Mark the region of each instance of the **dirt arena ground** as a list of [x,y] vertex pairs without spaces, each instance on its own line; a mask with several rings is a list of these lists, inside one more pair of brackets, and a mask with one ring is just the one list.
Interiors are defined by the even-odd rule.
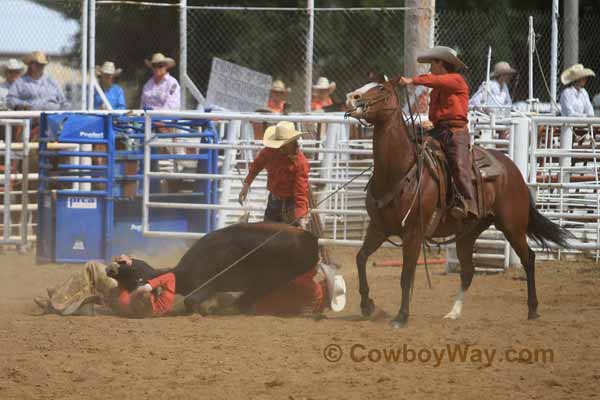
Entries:
[[[233,316],[204,318],[196,315],[142,320],[133,320],[104,315],[81,317],[38,316],[31,299],[70,274],[77,266],[35,265],[32,256],[11,254],[0,255],[0,399],[290,399],[564,399],[597,398],[600,381],[600,267],[590,262],[538,263],[538,281],[541,320],[526,321],[526,285],[520,270],[498,275],[477,275],[465,303],[462,320],[452,321],[441,319],[448,312],[459,285],[458,274],[445,275],[441,266],[432,268],[433,291],[428,289],[423,269],[418,274],[412,302],[412,314],[409,326],[401,330],[390,329],[387,318],[359,319],[356,272],[353,263],[353,249],[335,249],[335,259],[342,264],[349,288],[349,305],[344,312],[319,321],[313,319]],[[369,268],[373,298],[384,313],[395,314],[399,305],[399,268]],[[458,349],[467,358],[450,360],[447,351]],[[390,259],[394,254],[384,248],[373,259]],[[485,355],[495,355],[491,362]]]

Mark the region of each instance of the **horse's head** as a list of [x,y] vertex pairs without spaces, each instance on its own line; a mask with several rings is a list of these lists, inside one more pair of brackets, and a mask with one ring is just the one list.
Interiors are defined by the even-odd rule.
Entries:
[[365,120],[370,123],[374,123],[385,118],[387,114],[399,109],[398,98],[396,94],[395,87],[397,83],[396,79],[382,83],[374,82],[369,83],[358,89],[346,95],[346,104],[349,110],[348,115],[352,117]]

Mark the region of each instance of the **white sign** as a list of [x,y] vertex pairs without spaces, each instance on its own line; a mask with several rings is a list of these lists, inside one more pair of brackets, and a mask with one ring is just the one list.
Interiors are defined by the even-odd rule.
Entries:
[[94,197],[89,197],[69,196],[67,199],[67,207],[75,209],[97,209],[97,199]]
[[267,75],[239,65],[214,57],[212,64],[211,71],[207,93],[207,101],[209,104],[219,106],[231,111],[244,112],[253,112],[260,108],[265,108],[268,101],[272,80],[271,76]]
[[72,248],[74,250],[85,250],[84,242],[81,240],[76,240]]

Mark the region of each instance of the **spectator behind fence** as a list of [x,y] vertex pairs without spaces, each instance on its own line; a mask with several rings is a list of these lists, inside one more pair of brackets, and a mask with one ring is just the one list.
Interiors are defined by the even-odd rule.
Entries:
[[336,89],[336,82],[331,82],[325,77],[319,77],[316,84],[313,87],[311,105],[311,110],[316,111],[323,110],[323,108],[333,105],[333,102],[330,96]]
[[281,80],[275,80],[272,85],[270,95],[268,102],[268,109],[275,113],[283,113],[287,104],[286,102],[288,95],[291,91],[291,89],[286,87],[284,82]]
[[40,51],[35,51],[24,58],[24,62],[28,67],[26,73],[14,82],[9,91],[7,97],[8,108],[19,110],[56,110],[69,108],[69,104],[66,99],[58,83],[48,76],[44,74],[44,70],[48,62],[46,55]]
[[494,69],[490,76],[489,89],[486,95],[486,82],[481,83],[476,93],[471,98],[469,102],[469,107],[481,107],[485,106],[494,107],[512,107],[512,101],[509,89],[508,84],[517,71],[511,67],[509,63],[504,61],[500,61],[494,65]]
[[8,91],[15,81],[20,77],[23,72],[25,67],[21,61],[14,59],[8,59],[8,63],[2,66],[2,73],[5,77],[5,81],[0,85],[0,110],[7,110],[8,108],[6,100],[7,100]]
[[594,117],[594,110],[587,92],[584,88],[589,77],[595,77],[595,73],[590,69],[585,67],[581,64],[576,64],[563,71],[560,77],[562,83],[565,87],[560,95],[561,115],[565,116],[580,117]]
[[[106,60],[102,65],[96,67],[96,75],[100,78],[99,83],[105,96],[113,110],[126,109],[126,103],[123,89],[119,85],[114,83],[114,78],[118,77],[122,72],[122,68],[116,68],[114,63]],[[98,92],[96,90],[94,97],[94,109],[104,109],[108,108],[104,104]]]
[[168,70],[175,66],[175,62],[172,58],[166,57],[161,53],[155,53],[150,60],[145,60],[146,65],[153,70],[153,76],[146,83],[143,88],[141,99],[141,109],[161,109],[176,110],[180,109],[180,86],[177,80],[168,73]]

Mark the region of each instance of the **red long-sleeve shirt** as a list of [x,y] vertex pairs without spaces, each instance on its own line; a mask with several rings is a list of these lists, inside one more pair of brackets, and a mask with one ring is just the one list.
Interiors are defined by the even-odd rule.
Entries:
[[436,126],[443,121],[462,121],[467,122],[469,91],[468,85],[461,74],[457,73],[450,73],[441,75],[429,74],[420,75],[413,78],[413,84],[418,85],[426,86],[433,89],[430,94],[429,119]]
[[[159,316],[171,310],[174,302],[175,294],[175,275],[172,273],[166,273],[148,281],[153,290],[161,285],[162,289],[161,295],[157,297],[153,294],[151,294],[151,301],[154,315]],[[131,293],[122,288],[119,294],[119,304],[124,311],[128,309],[131,297]]]
[[281,198],[288,198],[293,197],[295,202],[295,217],[298,218],[306,215],[308,211],[308,183],[309,163],[302,151],[298,150],[294,161],[277,149],[269,148],[264,148],[259,153],[252,164],[250,165],[248,174],[244,182],[250,185],[261,170],[267,168],[267,189],[273,194]]

